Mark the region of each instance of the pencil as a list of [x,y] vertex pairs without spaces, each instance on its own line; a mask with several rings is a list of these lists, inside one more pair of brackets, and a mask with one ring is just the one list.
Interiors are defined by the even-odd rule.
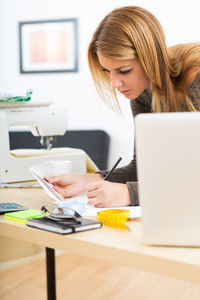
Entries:
[[107,174],[104,178],[104,180],[107,180],[112,173],[115,169],[119,163],[122,159],[121,157],[120,157],[112,168]]

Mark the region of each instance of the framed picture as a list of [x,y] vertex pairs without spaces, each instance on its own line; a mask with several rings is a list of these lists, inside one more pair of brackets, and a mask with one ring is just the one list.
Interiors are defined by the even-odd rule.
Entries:
[[19,43],[20,65],[20,73],[41,73],[64,72],[78,72],[78,48],[77,25],[78,21],[75,17],[70,19],[49,20],[37,21],[19,22]]

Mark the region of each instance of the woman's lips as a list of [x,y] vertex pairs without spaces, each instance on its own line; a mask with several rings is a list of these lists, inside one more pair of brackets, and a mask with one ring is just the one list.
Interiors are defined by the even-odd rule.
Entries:
[[119,93],[126,94],[130,93],[131,90],[122,90],[124,91],[119,91],[121,92]]

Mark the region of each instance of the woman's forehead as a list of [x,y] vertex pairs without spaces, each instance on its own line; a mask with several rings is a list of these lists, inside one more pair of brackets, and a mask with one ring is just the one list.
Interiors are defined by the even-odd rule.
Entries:
[[136,63],[137,63],[137,59],[136,58],[127,60],[122,60],[118,59],[110,58],[104,56],[99,52],[97,52],[98,59],[100,64],[104,67],[113,67],[111,68],[116,69],[125,67],[132,66]]

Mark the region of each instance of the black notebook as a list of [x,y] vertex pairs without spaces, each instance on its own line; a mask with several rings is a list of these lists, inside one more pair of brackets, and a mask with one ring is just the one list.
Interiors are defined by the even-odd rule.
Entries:
[[58,222],[51,220],[46,217],[41,217],[43,218],[37,218],[29,219],[26,224],[26,225],[39,229],[57,233],[62,234],[67,234],[77,232],[100,228],[102,225],[102,223],[97,221],[83,218],[80,218],[78,223],[70,224],[65,224],[65,222]]

